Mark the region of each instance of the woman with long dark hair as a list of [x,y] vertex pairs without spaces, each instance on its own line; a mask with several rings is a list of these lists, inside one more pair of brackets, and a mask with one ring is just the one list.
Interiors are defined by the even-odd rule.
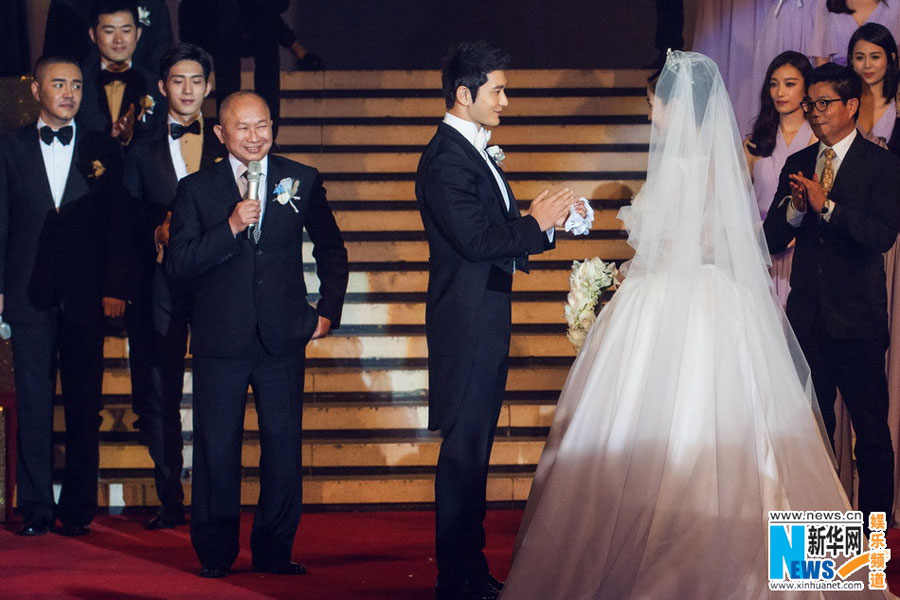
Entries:
[[897,119],[896,98],[900,76],[897,59],[897,45],[890,31],[884,26],[874,23],[867,23],[858,29],[850,39],[847,54],[848,62],[863,81],[863,88],[857,124],[859,131],[870,140],[890,148],[896,154],[900,154],[900,127],[895,126]]
[[848,64],[844,51],[853,34],[860,26],[870,23],[876,23],[887,27],[895,38],[900,34],[900,0],[826,0],[820,3],[818,16],[812,42],[809,48],[809,53],[816,58],[817,66],[829,61],[844,65]]
[[[787,51],[778,55],[768,66],[760,94],[760,111],[755,121],[752,133],[745,142],[744,148],[761,217],[764,219],[773,200],[778,183],[779,175],[787,157],[817,141],[799,104],[803,101],[811,72],[811,66],[806,56],[795,51]],[[785,252],[772,257],[771,273],[775,284],[776,293],[784,307],[790,288],[789,281],[793,247],[789,247]]]

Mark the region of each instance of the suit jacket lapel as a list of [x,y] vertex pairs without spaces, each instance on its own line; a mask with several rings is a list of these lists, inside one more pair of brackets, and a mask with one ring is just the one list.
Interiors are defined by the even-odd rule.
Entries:
[[157,162],[157,165],[171,194],[174,195],[177,188],[178,180],[173,164],[168,142],[168,135],[157,139],[150,145],[152,154]]
[[512,220],[520,217],[521,215],[516,201],[504,171],[495,160],[491,159],[495,167],[500,175],[506,189],[509,200],[509,209],[507,212],[507,220]]
[[42,152],[40,146],[41,141],[37,132],[36,123],[25,128],[20,137],[20,141],[23,147],[23,156],[26,160],[22,163],[25,167],[37,171],[33,176],[28,179],[37,183],[36,197],[45,199],[48,208],[55,208],[46,165],[44,163]]
[[268,164],[266,176],[260,189],[260,195],[265,204],[260,235],[260,245],[269,237],[273,228],[278,225],[277,210],[278,204],[273,200],[271,192],[282,178],[282,174],[273,155],[268,155]]
[[864,153],[864,139],[862,135],[857,133],[856,137],[852,143],[840,165],[832,186],[832,191],[837,197],[852,198],[855,194],[842,194],[845,188],[851,183],[854,173],[858,172],[860,167],[858,165]]
[[60,203],[60,207],[73,200],[81,197],[90,192],[84,176],[79,169],[84,160],[89,160],[90,158],[84,147],[84,142],[87,138],[83,129],[80,132],[76,130],[75,138],[72,142],[75,144],[64,191],[63,196]]
[[[474,161],[486,176],[502,209],[506,212],[506,207],[502,193],[497,183],[495,176],[482,156],[468,140],[464,136],[451,126],[444,123],[439,124],[439,131],[447,135],[462,148],[465,153]],[[510,193],[510,199],[512,203],[512,196]],[[501,177],[505,180],[501,173]]]
[[201,170],[209,167],[215,164],[217,158],[221,158],[220,143],[212,129],[213,124],[204,119],[203,130],[201,134],[203,138],[201,151],[200,168]]

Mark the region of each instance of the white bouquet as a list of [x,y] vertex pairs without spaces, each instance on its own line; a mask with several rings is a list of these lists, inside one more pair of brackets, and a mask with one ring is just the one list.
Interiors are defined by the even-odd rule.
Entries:
[[581,262],[573,261],[570,277],[570,289],[564,311],[565,318],[568,324],[567,338],[576,350],[580,350],[592,325],[596,318],[595,310],[601,294],[607,290],[615,286],[617,270],[614,263],[607,263],[596,257]]

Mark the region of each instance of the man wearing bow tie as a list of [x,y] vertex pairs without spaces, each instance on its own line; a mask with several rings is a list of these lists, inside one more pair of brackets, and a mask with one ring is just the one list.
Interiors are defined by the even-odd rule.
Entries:
[[426,315],[429,375],[429,428],[443,433],[435,484],[438,582],[437,599],[495,599],[503,586],[490,574],[483,552],[486,485],[491,448],[505,390],[511,329],[511,295],[513,272],[529,270],[528,255],[541,253],[554,247],[554,226],[562,226],[575,197],[567,188],[552,194],[545,190],[530,205],[529,215],[522,216],[502,170],[486,150],[491,128],[497,126],[508,102],[505,94],[507,54],[482,42],[460,44],[447,58],[441,75],[447,114],[420,159],[416,183],[416,194],[430,249]]
[[140,67],[133,64],[132,58],[142,33],[142,29],[135,4],[127,0],[99,0],[91,9],[91,20],[90,37],[99,52],[90,54],[82,65],[84,83],[82,107],[78,122],[90,130],[106,132],[124,145],[128,144],[134,136],[153,130],[161,115],[165,115],[165,108],[156,106],[160,99],[155,89],[148,84],[156,79]]
[[223,159],[227,153],[201,112],[202,102],[210,94],[211,57],[201,48],[186,43],[171,49],[162,59],[159,83],[160,92],[168,101],[168,120],[153,133],[134,142],[128,149],[125,168],[127,186],[137,205],[138,268],[140,284],[133,300],[126,309],[125,322],[128,335],[133,407],[139,418],[135,425],[139,428],[153,460],[156,486],[160,508],[146,526],[150,529],[169,529],[184,523],[184,495],[180,478],[183,466],[182,453],[181,405],[190,305],[189,291],[186,286],[172,280],[165,270],[171,213],[178,181]]
[[[80,106],[82,78],[78,65],[68,59],[41,58],[35,66],[32,92],[41,107],[39,120],[0,140],[0,312],[11,327],[18,416],[17,509],[24,520],[20,535],[33,536],[47,533],[59,517],[64,535],[86,535],[97,505],[98,435],[102,374],[103,316],[120,316],[129,297],[131,262],[127,232],[127,205],[122,182],[121,147],[105,134],[88,132],[74,118]],[[65,467],[58,507],[54,507],[53,490],[52,426],[57,364],[60,374],[65,413]]]
[[[205,577],[225,577],[238,554],[241,489],[241,451],[248,384],[253,390],[260,434],[260,493],[250,542],[254,570],[287,575],[305,574],[304,566],[291,561],[292,547],[302,508],[301,465],[301,428],[305,349],[309,340],[323,337],[339,325],[348,278],[347,253],[316,169],[269,153],[272,145],[272,122],[264,99],[252,92],[236,92],[223,101],[215,131],[228,150],[228,159],[186,178],[179,184],[174,207],[167,268],[174,277],[189,280],[193,293],[191,350],[193,357],[193,454],[191,538]],[[302,253],[304,230],[312,241],[320,298],[315,308],[308,304]],[[257,200],[249,195],[248,168],[257,161],[261,169]]]

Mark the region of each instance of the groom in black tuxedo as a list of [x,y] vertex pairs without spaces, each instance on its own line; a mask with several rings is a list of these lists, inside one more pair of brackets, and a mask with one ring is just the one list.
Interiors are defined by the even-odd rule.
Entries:
[[[24,520],[20,535],[33,536],[47,533],[59,517],[65,535],[86,535],[97,506],[98,451],[103,361],[103,316],[121,316],[132,287],[126,194],[122,185],[122,150],[108,135],[88,131],[74,118],[80,107],[82,78],[79,66],[69,59],[40,58],[35,66],[32,92],[40,107],[40,119],[0,140],[0,312],[11,327],[18,418],[17,509]],[[65,411],[65,467],[58,507],[54,507],[52,441],[53,409],[58,365]]]
[[496,599],[503,585],[491,576],[483,553],[486,482],[493,438],[505,390],[511,329],[511,295],[513,272],[529,270],[528,255],[554,248],[554,225],[562,225],[575,196],[568,190],[541,194],[531,203],[529,216],[521,216],[515,199],[498,164],[487,154],[488,127],[498,126],[502,110],[507,106],[505,69],[509,60],[508,54],[483,42],[462,43],[447,58],[441,75],[447,114],[420,159],[416,182],[416,195],[430,249],[426,315],[426,331],[429,359],[429,429],[443,431],[435,483],[437,563],[439,572],[436,590],[437,599]]
[[814,70],[803,108],[820,143],[789,156],[781,173],[779,186],[763,227],[771,254],[783,252],[792,239],[796,241],[786,312],[811,369],[812,378],[829,438],[834,438],[836,388],[840,390],[856,434],[855,450],[859,475],[859,510],[867,514],[877,510],[892,515],[894,458],[888,422],[888,392],[885,371],[885,352],[889,343],[883,254],[895,243],[900,225],[900,158],[864,139],[855,129],[862,83],[852,70],[829,63]]
[[[224,577],[238,554],[241,487],[241,447],[247,387],[253,388],[260,433],[260,494],[251,537],[253,570],[283,574],[305,574],[304,566],[291,562],[291,551],[301,512],[301,427],[305,348],[309,340],[323,337],[339,325],[348,278],[347,253],[316,169],[268,153],[272,145],[271,117],[263,99],[252,91],[234,93],[223,101],[215,131],[228,150],[228,159],[182,180],[176,195],[167,267],[174,277],[191,280],[194,296],[192,325],[194,439],[191,537],[205,577]],[[304,228],[313,243],[321,297],[315,309],[307,303],[302,254]],[[257,201],[247,196],[247,167],[258,160],[262,173]]]

